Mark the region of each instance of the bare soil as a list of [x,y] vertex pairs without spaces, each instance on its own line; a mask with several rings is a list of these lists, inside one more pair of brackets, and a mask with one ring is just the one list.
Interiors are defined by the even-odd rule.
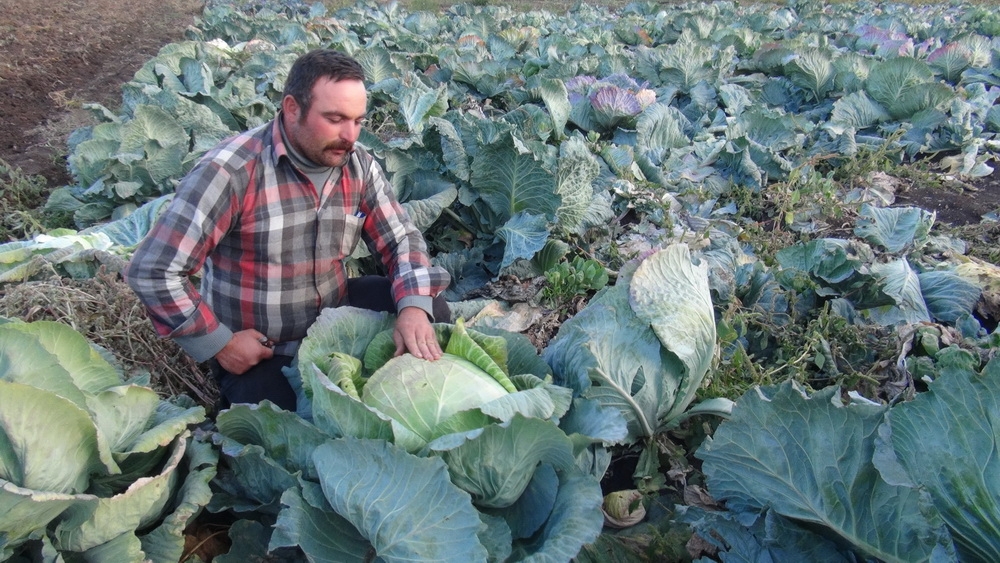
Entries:
[[90,114],[80,106],[90,102],[101,103],[114,110],[121,104],[120,87],[165,44],[184,40],[184,31],[201,11],[201,0],[0,0],[0,158],[26,174],[43,176],[52,187],[71,184],[72,180],[66,168],[66,137],[76,128],[89,124]]

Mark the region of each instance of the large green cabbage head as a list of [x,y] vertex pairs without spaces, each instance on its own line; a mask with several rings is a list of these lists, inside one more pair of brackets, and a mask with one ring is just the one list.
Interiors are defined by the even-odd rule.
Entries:
[[[299,362],[303,392],[300,413],[340,435],[388,439],[412,453],[420,451],[442,436],[479,430],[491,423],[508,422],[517,414],[532,418],[559,420],[568,410],[573,396],[570,389],[550,384],[549,367],[538,356],[530,342],[521,335],[498,332],[493,334],[467,329],[461,319],[455,324],[437,324],[435,330],[444,355],[436,361],[423,360],[408,354],[394,357],[395,345],[392,339],[392,319],[385,315],[342,308],[326,311],[312,328],[300,351]],[[359,418],[363,419],[363,431],[358,428]],[[367,328],[358,331],[358,323]]]

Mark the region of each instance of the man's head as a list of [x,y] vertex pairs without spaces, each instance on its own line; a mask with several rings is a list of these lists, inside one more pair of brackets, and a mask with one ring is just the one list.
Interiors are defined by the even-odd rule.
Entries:
[[359,62],[340,52],[322,49],[309,52],[295,61],[286,81],[282,103],[285,131],[290,143],[300,152],[317,164],[329,166],[341,166],[348,160],[358,137],[364,117],[367,112],[367,94],[364,86],[365,74]]

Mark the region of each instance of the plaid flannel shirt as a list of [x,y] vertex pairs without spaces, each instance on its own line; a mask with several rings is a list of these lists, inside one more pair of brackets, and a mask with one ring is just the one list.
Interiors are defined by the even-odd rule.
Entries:
[[[198,362],[211,358],[240,330],[254,328],[279,343],[302,339],[322,309],[342,304],[348,275],[344,263],[361,239],[384,265],[392,283],[393,296],[400,308],[409,304],[425,303],[448,287],[450,276],[443,268],[431,266],[423,237],[397,202],[380,166],[367,152],[357,149],[342,169],[339,180],[325,183],[320,192],[291,162],[282,138],[279,114],[272,122],[231,138],[207,153],[177,187],[174,199],[137,248],[125,272],[125,278],[143,303],[159,335],[171,337]],[[200,292],[189,278],[201,270],[202,278]]]

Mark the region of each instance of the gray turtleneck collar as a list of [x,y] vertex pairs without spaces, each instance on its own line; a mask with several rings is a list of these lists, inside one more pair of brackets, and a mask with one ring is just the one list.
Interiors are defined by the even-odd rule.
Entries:
[[284,118],[282,115],[279,129],[289,157],[293,165],[305,174],[312,182],[316,188],[321,193],[327,181],[335,181],[339,179],[341,170],[338,166],[337,168],[317,164],[301,153],[290,143],[284,125]]

